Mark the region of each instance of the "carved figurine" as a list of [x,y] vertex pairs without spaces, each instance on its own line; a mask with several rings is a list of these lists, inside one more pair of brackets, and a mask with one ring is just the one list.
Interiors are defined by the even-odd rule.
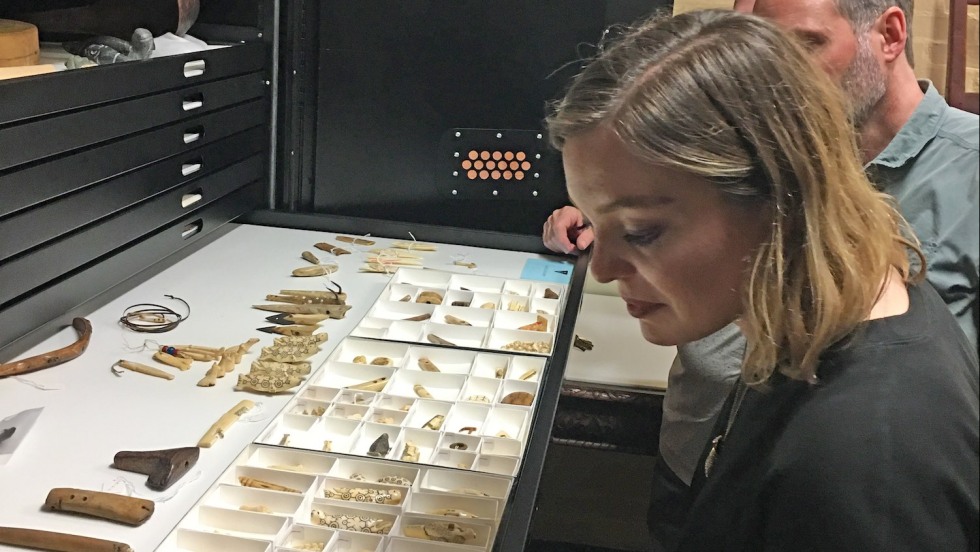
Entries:
[[385,457],[390,451],[389,437],[388,433],[382,433],[370,446],[367,455],[374,457]]
[[411,462],[420,462],[420,452],[418,448],[414,443],[410,441],[406,441],[402,452],[399,460]]
[[223,437],[225,433],[242,415],[255,406],[255,402],[248,400],[242,400],[234,407],[220,417],[209,429],[201,439],[198,444],[199,447],[208,448],[212,446],[218,439]]
[[261,374],[241,374],[238,378],[238,382],[234,389],[239,390],[246,390],[270,394],[280,393],[296,387],[302,383],[302,378],[295,376],[284,376]]

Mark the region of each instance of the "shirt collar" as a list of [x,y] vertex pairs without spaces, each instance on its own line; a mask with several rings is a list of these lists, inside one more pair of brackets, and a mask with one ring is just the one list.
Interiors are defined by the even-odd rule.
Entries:
[[919,154],[928,142],[937,135],[947,104],[932,83],[927,80],[920,80],[919,85],[926,93],[908,121],[903,125],[899,132],[889,143],[884,150],[871,161],[868,166],[879,165],[891,168],[898,168]]

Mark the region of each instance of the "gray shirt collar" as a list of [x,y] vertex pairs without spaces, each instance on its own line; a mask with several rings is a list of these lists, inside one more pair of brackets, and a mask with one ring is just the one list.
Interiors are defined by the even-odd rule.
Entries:
[[881,153],[872,160],[869,165],[879,165],[891,168],[896,168],[900,167],[919,154],[928,142],[935,137],[942,121],[944,113],[948,105],[931,82],[927,80],[920,80],[919,85],[926,94],[909,119]]

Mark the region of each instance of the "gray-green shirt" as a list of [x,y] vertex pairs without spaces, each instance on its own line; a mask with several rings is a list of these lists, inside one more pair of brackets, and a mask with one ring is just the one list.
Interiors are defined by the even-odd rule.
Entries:
[[950,107],[929,81],[919,81],[926,95],[909,120],[887,146],[866,168],[869,176],[883,191],[896,198],[898,206],[920,241],[927,261],[926,278],[936,289],[975,348],[977,344],[980,309],[978,305],[978,260],[980,256],[980,150],[980,116]]

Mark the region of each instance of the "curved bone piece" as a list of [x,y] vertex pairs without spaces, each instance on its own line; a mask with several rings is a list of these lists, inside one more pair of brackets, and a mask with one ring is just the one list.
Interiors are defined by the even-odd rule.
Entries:
[[550,288],[546,288],[543,294],[543,297],[547,299],[557,299],[559,298],[559,294]]
[[422,426],[424,429],[428,429],[438,431],[442,426],[445,419],[445,415],[437,414],[431,418]]
[[465,544],[475,542],[477,537],[475,531],[471,528],[452,522],[430,522],[420,525],[405,525],[404,532],[406,536],[410,537],[457,544]]
[[167,489],[189,471],[196,463],[199,457],[200,449],[196,447],[182,447],[172,449],[149,451],[120,451],[115,454],[113,460],[113,467],[123,470],[148,475],[146,485],[152,489],[162,491]]
[[450,341],[431,333],[429,333],[426,337],[428,341],[436,344],[448,346],[456,346],[456,344]]
[[293,346],[298,345],[303,346],[316,345],[328,341],[328,334],[324,332],[307,335],[301,335],[283,336],[275,338],[273,342],[275,346],[281,346],[288,345]]
[[0,544],[6,544],[28,548],[61,552],[134,552],[130,546],[124,543],[65,533],[31,529],[8,527],[0,527]]
[[388,379],[387,377],[382,377],[347,387],[349,389],[378,392],[382,390],[387,383]]
[[119,360],[114,365],[136,372],[168,380],[174,380],[174,375],[159,369],[139,363],[125,360]]
[[403,496],[401,491],[396,489],[348,488],[344,487],[338,488],[330,488],[324,489],[324,497],[332,499],[368,503],[391,505],[401,504]]
[[255,402],[248,400],[242,400],[234,407],[220,417],[209,429],[201,439],[198,444],[199,447],[208,448],[212,446],[218,439],[223,437],[225,432],[244,414],[249,410],[255,406]]
[[301,254],[301,258],[309,262],[314,265],[319,265],[320,261],[315,254],[309,251],[303,251]]
[[451,315],[445,315],[444,319],[446,323],[453,325],[472,326],[472,324],[465,320]]
[[79,334],[78,341],[68,346],[39,355],[5,364],[0,364],[0,378],[19,375],[55,366],[72,360],[84,353],[89,343],[92,333],[91,323],[85,318],[78,317],[73,319],[72,326]]
[[530,406],[535,396],[531,393],[520,391],[516,391],[506,395],[501,399],[501,403],[522,406]]
[[425,387],[420,384],[414,384],[413,389],[416,395],[422,398],[432,398],[431,394]]
[[435,372],[440,372],[440,370],[431,360],[426,357],[422,357],[418,359],[418,364],[420,368],[424,371]]
[[155,505],[153,501],[134,497],[104,492],[67,488],[55,488],[50,491],[44,503],[44,508],[49,510],[84,514],[136,526],[145,522],[153,514]]
[[239,476],[238,478],[241,485],[247,487],[284,492],[297,493],[302,493],[300,490],[266,481],[251,478],[243,476]]

